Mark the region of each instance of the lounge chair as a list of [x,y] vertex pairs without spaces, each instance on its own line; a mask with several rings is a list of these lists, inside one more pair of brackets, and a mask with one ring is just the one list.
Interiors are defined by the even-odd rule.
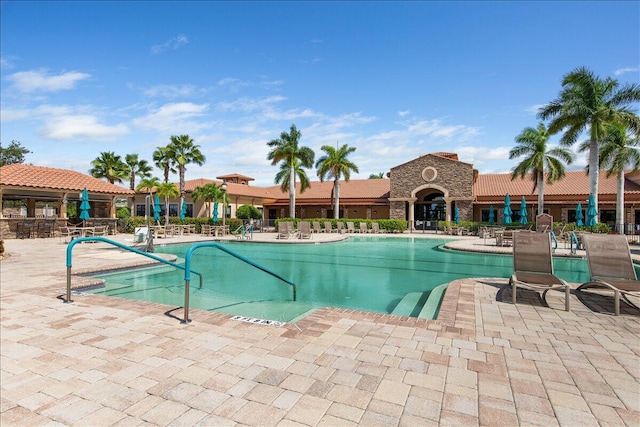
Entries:
[[343,222],[337,221],[339,222],[336,222],[337,229],[336,232],[339,233],[344,233],[346,230]]
[[553,218],[551,215],[542,213],[536,216],[536,232],[545,233],[552,231],[553,227]]
[[379,228],[379,224],[376,222],[372,222],[370,232],[376,234],[381,233],[384,231]]
[[278,223],[278,229],[276,238],[279,239],[289,239],[291,235],[290,230],[291,232],[290,225],[291,223],[287,221],[282,221]]
[[81,237],[81,232],[74,227],[65,226],[59,228],[59,236],[61,240],[61,242],[64,238],[64,243],[68,243],[75,238],[80,237]]
[[319,222],[317,221],[313,221],[312,225],[314,234],[315,233],[319,233],[318,234],[323,231]]
[[324,224],[324,232],[327,233],[332,233],[333,231],[332,225],[330,221],[325,221]]
[[616,317],[620,315],[620,295],[633,306],[640,308],[628,299],[627,295],[640,297],[640,282],[637,278],[626,236],[622,235],[611,235],[588,233],[583,235],[583,240],[586,251],[590,277],[590,281],[578,286],[577,291],[593,287],[614,291],[614,309]]
[[87,230],[87,236],[107,236],[108,234],[108,226],[96,226],[92,228],[94,229]]
[[201,227],[201,235],[204,236],[211,236],[212,234],[212,226],[209,224],[202,224]]
[[311,239],[312,237],[311,227],[309,222],[307,221],[299,221],[298,226],[298,236],[301,240],[306,238]]
[[366,222],[360,222],[359,224],[359,228],[357,231],[361,233],[368,233],[369,231],[368,226]]
[[547,291],[554,289],[563,289],[565,293],[565,310],[570,311],[570,286],[563,280],[554,275],[550,234],[545,233],[523,232],[513,233],[513,253],[514,271],[510,278],[509,283],[512,289],[512,303],[516,304],[516,292],[519,287],[541,292],[544,301]]
[[347,233],[354,233],[355,231],[354,222],[347,222]]

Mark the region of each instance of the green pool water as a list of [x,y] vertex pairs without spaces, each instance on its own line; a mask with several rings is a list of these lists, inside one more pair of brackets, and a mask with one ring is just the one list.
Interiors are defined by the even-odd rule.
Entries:
[[[414,292],[426,292],[457,279],[472,277],[509,277],[512,271],[512,256],[472,253],[446,250],[441,248],[446,239],[351,237],[341,242],[318,244],[277,244],[230,242],[223,245],[239,254],[295,283],[297,287],[297,302],[292,302],[292,290],[289,285],[215,248],[200,248],[193,253],[192,269],[202,273],[204,280],[200,289],[197,276],[191,276],[190,307],[252,317],[282,321],[293,321],[313,309],[328,306],[386,313],[391,313],[405,295]],[[184,303],[184,271],[171,267],[164,266],[98,275],[106,281],[106,287],[92,292],[126,298],[150,301],[181,307]],[[580,283],[588,279],[586,262],[582,259],[554,258],[555,273],[569,282]],[[191,244],[156,247],[156,253],[172,253],[183,259]]]

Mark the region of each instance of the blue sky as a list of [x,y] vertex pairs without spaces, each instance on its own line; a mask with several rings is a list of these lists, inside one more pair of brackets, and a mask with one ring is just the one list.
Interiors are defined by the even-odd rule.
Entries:
[[[268,142],[295,123],[302,133],[301,144],[312,148],[319,158],[321,145],[349,144],[357,149],[351,158],[361,169],[352,178],[364,178],[434,151],[457,152],[461,161],[472,163],[481,173],[507,172],[518,163],[507,158],[515,136],[528,126],[537,126],[536,109],[558,96],[563,75],[583,65],[602,77],[612,77],[623,83],[640,81],[640,3],[635,1],[614,2],[202,2],[51,2],[1,1],[0,138],[4,146],[16,139],[33,152],[27,156],[27,163],[88,172],[91,161],[107,150],[120,155],[135,153],[151,162],[153,150],[168,143],[171,135],[188,134],[199,144],[207,160],[205,166],[188,165],[186,179],[207,178],[238,172],[255,178],[253,185],[270,186],[279,168],[267,162]],[[582,168],[587,162],[581,154],[573,168]],[[307,175],[317,180],[315,169]]]

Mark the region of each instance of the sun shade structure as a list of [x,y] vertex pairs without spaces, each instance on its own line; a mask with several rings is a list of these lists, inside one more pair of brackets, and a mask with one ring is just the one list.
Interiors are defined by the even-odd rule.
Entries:
[[506,194],[504,202],[503,215],[503,222],[506,226],[512,223],[511,217],[512,213],[511,207],[510,206],[511,202],[509,194]]
[[521,203],[521,207],[519,212],[520,216],[519,224],[525,225],[528,224],[527,213],[526,199],[522,196]]
[[160,199],[158,195],[156,195],[155,198],[153,209],[153,217],[155,221],[159,221],[160,219],[161,208]]
[[589,196],[586,214],[586,225],[591,227],[596,225],[597,224],[597,220],[596,220],[598,213],[595,206],[595,200],[593,194],[590,194]]
[[575,218],[576,226],[580,227],[584,225],[584,217],[582,205],[581,203],[578,203],[576,207],[576,213]]
[[493,204],[491,206],[490,204],[489,211],[488,220],[489,224],[494,224],[495,222],[495,212]]
[[89,211],[90,209],[89,197],[87,189],[86,188],[82,190],[81,197],[81,202],[80,207],[81,213],[80,211],[79,219],[86,221],[90,219]]

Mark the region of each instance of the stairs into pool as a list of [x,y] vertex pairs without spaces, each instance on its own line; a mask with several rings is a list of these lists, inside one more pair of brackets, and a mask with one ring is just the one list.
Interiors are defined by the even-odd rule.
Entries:
[[443,284],[430,291],[422,292],[412,292],[405,295],[399,302],[394,309],[391,314],[397,315],[414,317],[426,319],[436,319],[440,305],[447,287],[447,284]]

